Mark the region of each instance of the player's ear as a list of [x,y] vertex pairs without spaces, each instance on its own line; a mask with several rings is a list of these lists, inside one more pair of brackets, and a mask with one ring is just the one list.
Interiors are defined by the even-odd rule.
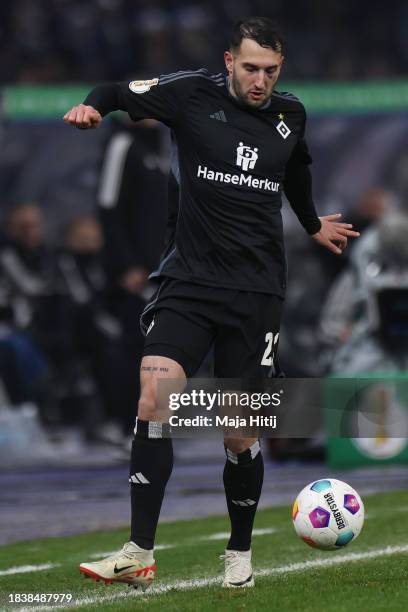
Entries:
[[233,57],[231,51],[225,51],[224,55],[224,59],[227,70],[230,74],[232,71],[233,61]]

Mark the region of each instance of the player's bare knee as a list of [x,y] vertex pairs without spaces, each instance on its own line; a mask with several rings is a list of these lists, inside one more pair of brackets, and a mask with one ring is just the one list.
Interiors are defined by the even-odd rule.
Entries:
[[145,393],[140,396],[138,407],[138,418],[145,421],[153,421],[158,420],[158,408],[156,395],[153,393]]
[[240,454],[250,448],[257,440],[257,438],[224,438],[224,443],[226,447],[231,451],[236,454]]

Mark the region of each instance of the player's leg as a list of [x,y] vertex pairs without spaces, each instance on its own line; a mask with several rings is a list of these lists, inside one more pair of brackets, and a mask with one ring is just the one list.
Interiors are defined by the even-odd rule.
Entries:
[[155,566],[153,555],[154,540],[165,489],[173,467],[173,457],[172,442],[166,431],[167,424],[162,420],[167,418],[167,407],[162,405],[160,394],[160,381],[171,378],[173,387],[180,391],[185,387],[186,377],[182,366],[172,359],[161,356],[144,356],[141,366],[141,390],[131,455],[129,480],[131,488],[131,539],[119,552],[101,561],[81,564],[80,569],[84,574],[98,580],[102,580],[107,584],[114,582],[128,583],[135,587],[147,588],[154,578]]
[[131,541],[146,550],[152,550],[154,546],[154,540],[165,489],[173,467],[173,453],[172,444],[167,423],[168,417],[168,404],[163,404],[166,400],[166,394],[159,392],[166,380],[171,380],[172,392],[180,392],[184,389],[186,382],[186,375],[182,366],[173,359],[166,357],[149,355],[144,357],[141,364],[141,391],[132,447],[129,478],[131,489]]
[[214,332],[200,312],[202,301],[201,295],[205,295],[206,289],[176,281],[169,281],[161,293],[154,317],[148,326],[143,359],[141,366],[141,394],[132,449],[130,474],[132,514],[131,521],[131,540],[145,555],[153,555],[154,540],[165,489],[172,470],[173,463],[172,442],[166,430],[169,413],[168,398],[169,393],[181,393],[186,385],[186,377],[194,374],[207,354],[213,340]]
[[[215,346],[215,364],[217,376],[224,378],[240,378],[240,389],[245,381],[251,380],[250,390],[263,391],[255,387],[253,381],[268,378],[273,370],[273,360],[276,352],[279,330],[282,306],[282,300],[274,296],[238,292],[236,299],[231,302],[231,309],[226,314],[226,320]],[[251,562],[251,538],[255,516],[263,485],[264,465],[259,440],[255,438],[240,437],[238,433],[234,438],[226,437],[224,441],[227,457],[224,469],[224,485],[228,510],[231,524],[231,535],[226,549],[224,586],[238,587],[253,586]]]
[[263,460],[258,439],[254,438],[225,438],[224,442],[227,457],[223,474],[223,479],[228,510],[231,526],[231,534],[225,552],[225,575],[223,586],[230,587],[249,587],[254,585],[251,561],[251,539],[254,520],[262,489],[264,470]]
[[81,571],[109,582],[118,581],[144,587],[150,583],[154,576],[153,543],[166,484],[171,473],[173,460],[171,439],[166,436],[165,420],[168,415],[167,390],[162,394],[162,386],[171,380],[171,392],[181,392],[185,385],[186,377],[194,374],[207,354],[214,337],[214,331],[200,311],[200,307],[204,301],[207,290],[176,281],[169,281],[161,293],[154,308],[154,317],[146,326],[147,333],[141,367],[141,391],[130,465],[130,477],[132,512],[131,539],[118,554],[100,562],[80,565]]

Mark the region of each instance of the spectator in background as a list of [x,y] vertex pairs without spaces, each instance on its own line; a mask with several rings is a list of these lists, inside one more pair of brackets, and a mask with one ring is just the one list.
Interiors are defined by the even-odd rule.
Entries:
[[[11,210],[6,221],[6,235],[8,242],[1,251],[0,260],[8,292],[7,302],[12,306],[14,327],[19,333],[13,344],[19,355],[20,388],[33,387],[33,375],[39,370],[37,352],[45,356],[47,367],[41,369],[41,389],[43,397],[38,401],[42,414],[47,422],[75,423],[80,419],[87,435],[92,431],[93,423],[101,411],[98,393],[88,367],[83,365],[79,355],[72,302],[66,299],[69,292],[61,277],[60,262],[55,251],[46,244],[43,213],[37,204],[20,204]],[[26,347],[27,338],[32,343]]]
[[123,328],[129,367],[129,375],[137,402],[139,390],[139,381],[134,372],[140,360],[144,340],[140,330],[140,316],[155,288],[148,280],[148,276],[157,267],[163,247],[168,213],[167,209],[168,191],[171,195],[171,206],[166,237],[167,244],[172,241],[178,210],[178,189],[176,180],[172,174],[168,184],[170,149],[168,133],[155,120],[144,120],[136,123],[130,122],[127,118],[112,121],[112,132],[106,147],[101,170],[98,194],[99,212],[105,236],[105,261],[110,283],[113,289],[111,305]]
[[355,206],[349,215],[350,221],[361,233],[373,224],[379,222],[384,215],[392,210],[393,206],[393,197],[391,193],[381,186],[373,186],[364,191],[361,195]]
[[324,348],[323,357],[326,371],[351,374],[378,371],[397,372],[408,368],[408,245],[407,241],[408,229],[408,213],[395,211],[383,216],[379,222],[365,232],[358,246],[353,249],[348,267],[332,287],[322,312],[320,327],[321,340]]
[[45,243],[44,219],[40,207],[33,203],[23,203],[14,207],[7,216],[5,229],[6,241],[1,253],[1,261],[4,272],[8,278],[17,315],[18,323],[21,327],[28,327],[35,318],[40,306],[43,297],[52,293],[55,279],[55,258],[53,252]]
[[16,324],[13,307],[11,302],[8,279],[4,274],[0,263],[0,377],[5,388],[8,402],[12,405],[18,405],[28,402],[33,402],[43,408],[44,391],[47,386],[48,376],[48,365],[40,349],[31,340],[28,334],[20,330]]
[[52,314],[55,310],[54,300],[57,294],[57,281],[56,258],[55,250],[47,244],[45,236],[45,222],[43,213],[38,204],[24,203],[13,208],[8,215],[6,222],[6,229],[8,240],[8,244],[2,252],[1,259],[4,271],[9,279],[11,295],[15,312],[16,320],[19,327],[30,330],[31,335],[44,350],[52,352],[59,343],[59,337],[55,338],[53,334],[61,321],[52,324]]
[[[335,354],[348,340],[356,320],[362,314],[357,307],[358,301],[362,307],[361,291],[365,284],[365,269],[369,259],[375,259],[378,255],[379,245],[377,236],[378,226],[385,217],[390,215],[393,220],[394,200],[393,194],[381,186],[373,186],[363,191],[353,210],[350,215],[351,222],[364,235],[368,233],[368,237],[362,240],[362,245],[353,256],[354,245],[352,245],[347,257],[344,268],[336,277],[325,298],[323,307],[320,314],[320,329],[319,333],[322,351],[319,360],[324,372],[333,367],[332,360]],[[361,290],[356,290],[359,285]],[[360,256],[364,259],[359,261]]]
[[98,198],[100,217],[104,229],[106,258],[110,273],[116,284],[133,293],[140,293],[144,288],[148,275],[157,266],[162,248],[167,215],[167,180],[170,153],[167,134],[155,120],[143,120],[135,123],[125,119],[112,121],[112,132],[106,147],[101,172],[98,193]]
[[[349,218],[355,229],[364,233],[358,244],[351,244],[349,252],[339,266],[340,258],[331,257],[325,250],[302,243],[296,235],[289,243],[288,253],[290,280],[288,287],[282,338],[280,345],[280,362],[286,374],[293,377],[318,377],[330,372],[360,372],[372,370],[397,370],[408,365],[408,351],[402,348],[408,346],[408,323],[402,327],[401,321],[396,322],[398,333],[390,337],[390,310],[397,299],[408,322],[408,254],[404,236],[408,235],[407,217],[392,212],[393,196],[382,187],[372,187],[363,192]],[[304,460],[322,459],[324,453],[316,440],[272,440],[268,441],[272,457],[279,460],[296,458]],[[405,269],[405,288],[395,291],[404,277],[394,274]],[[290,266],[291,260],[303,262],[301,266]],[[332,279],[334,283],[326,294]]]
[[[384,215],[392,209],[393,203],[393,198],[391,193],[382,187],[378,186],[372,186],[362,192],[359,198],[348,215],[350,218],[350,222],[360,233],[363,232],[373,224],[378,222]],[[330,285],[336,278],[347,266],[354,244],[350,245],[351,247],[346,254],[344,258],[336,258],[330,253],[316,245],[312,244],[313,250],[316,252],[326,288],[329,289]]]
[[0,248],[0,347],[0,374],[4,380],[11,403],[17,404],[31,400],[40,406],[42,417],[46,420],[54,417],[52,413],[54,409],[50,386],[50,372],[46,357],[48,343],[50,336],[49,329],[45,322],[50,300],[55,288],[55,259],[52,251],[46,246],[44,238],[44,220],[40,209],[35,203],[23,203],[12,208],[6,219],[4,234]]
[[[322,306],[326,299],[333,302],[339,310],[329,325],[331,329],[339,329],[340,336],[336,340],[344,341],[349,328],[341,323],[343,316],[339,314],[342,307],[349,308],[349,303],[345,305],[342,292],[348,292],[351,279],[349,260],[356,245],[352,243],[341,259],[317,245],[302,241],[296,233],[293,237],[289,234],[286,242],[289,266],[289,279],[283,328],[282,340],[280,344],[280,357],[283,370],[288,376],[307,377],[317,377],[322,375],[327,366],[321,358],[321,348],[316,332],[320,322]],[[348,215],[351,223],[357,231],[366,232],[371,225],[380,221],[393,207],[393,195],[383,187],[373,186],[363,191],[359,199]],[[303,261],[302,266],[291,265],[292,261]],[[333,286],[331,297],[327,298],[332,284]],[[327,359],[329,354],[325,353]]]
[[129,423],[133,420],[134,406],[138,399],[130,391],[134,386],[127,375],[129,367],[125,350],[121,323],[111,314],[109,304],[110,290],[104,269],[102,253],[103,243],[102,229],[97,219],[91,216],[80,216],[72,220],[65,229],[64,246],[58,257],[58,267],[61,275],[62,289],[66,300],[67,324],[71,331],[71,366],[80,371],[94,408],[86,421],[87,435],[90,440],[106,440],[119,443],[123,441],[122,431],[128,431]]

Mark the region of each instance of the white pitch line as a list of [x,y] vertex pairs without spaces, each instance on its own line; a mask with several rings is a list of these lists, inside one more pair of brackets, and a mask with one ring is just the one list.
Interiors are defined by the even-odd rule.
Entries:
[[[220,532],[214,533],[209,535],[198,538],[199,540],[204,541],[209,541],[229,539],[230,536],[230,532]],[[276,529],[268,528],[263,529],[254,529],[251,536],[257,536],[268,535],[276,532]]]
[[[345,554],[338,556],[328,556],[324,559],[317,559],[280,566],[272,568],[267,568],[255,571],[254,575],[260,577],[265,577],[290,573],[302,572],[314,569],[322,569],[344,563],[372,559],[379,557],[403,553],[408,553],[408,544],[400,546],[391,546],[381,549],[370,550],[365,552]],[[130,592],[124,591],[120,593],[108,595],[100,597],[85,597],[74,602],[74,601],[68,606],[63,605],[59,606],[42,606],[36,607],[36,612],[77,607],[98,603],[112,602],[120,599],[134,597],[150,597],[167,593],[171,591],[182,591],[205,587],[220,584],[222,580],[221,576],[207,578],[178,581],[152,587],[145,592],[130,591]],[[32,612],[32,608],[26,607],[18,609],[18,612]]]
[[34,572],[46,570],[55,568],[60,566],[60,564],[55,564],[47,563],[49,564],[35,565],[17,566],[4,570],[0,570],[0,576],[10,575],[14,574]]
[[252,535],[255,536],[269,535],[277,532],[277,529],[273,528],[256,528],[252,530]]
[[284,573],[299,572],[311,569],[325,568],[331,566],[343,563],[371,559],[384,556],[389,556],[395,554],[408,553],[408,545],[403,545],[401,546],[388,546],[383,549],[379,549],[358,553],[352,553],[329,557],[325,559],[317,559],[309,561],[293,563],[288,565],[274,568],[264,569],[255,572],[255,575],[262,576],[267,576],[276,575]]
[[[230,535],[230,532],[219,532],[197,538],[197,539],[201,541],[208,541],[229,539]],[[257,529],[253,529],[252,536],[259,536],[268,535],[276,532],[278,530],[271,528],[261,528]],[[185,545],[188,542],[183,541],[179,544],[163,544],[155,545],[154,550],[155,551],[165,550],[174,548]],[[114,555],[117,551],[115,551],[109,551],[94,553],[90,555],[89,554],[89,558],[101,558],[107,556]]]

